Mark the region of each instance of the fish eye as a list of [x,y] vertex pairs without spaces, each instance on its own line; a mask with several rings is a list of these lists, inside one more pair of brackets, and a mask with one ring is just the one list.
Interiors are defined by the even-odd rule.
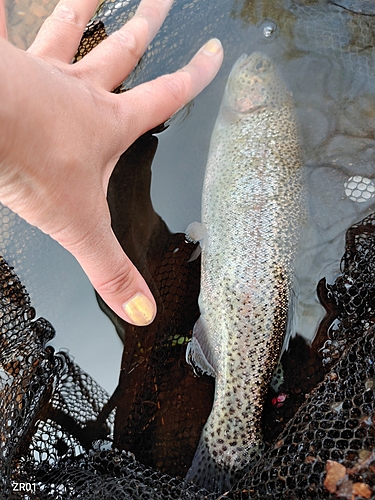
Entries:
[[268,62],[264,60],[260,60],[255,64],[254,69],[259,72],[261,72],[265,71],[269,68],[269,64]]

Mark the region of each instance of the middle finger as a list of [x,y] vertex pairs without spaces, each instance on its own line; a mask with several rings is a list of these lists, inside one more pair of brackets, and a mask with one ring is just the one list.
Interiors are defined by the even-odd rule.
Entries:
[[29,52],[42,57],[47,57],[52,60],[56,59],[61,62],[70,63],[78,47],[84,28],[95,10],[98,0],[60,0],[53,12],[46,20],[43,24],[35,40],[28,50]]
[[120,84],[132,71],[163,23],[171,7],[173,0],[142,0],[133,18],[120,29],[112,34],[81,60],[74,65],[74,71],[77,75],[81,75],[90,80],[90,82],[107,90],[111,90]]

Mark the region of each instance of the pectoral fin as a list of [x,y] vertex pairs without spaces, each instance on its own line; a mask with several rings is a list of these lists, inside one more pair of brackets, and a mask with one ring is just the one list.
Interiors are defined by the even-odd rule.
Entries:
[[189,225],[186,230],[185,233],[187,239],[192,242],[199,242],[201,243],[204,239],[206,235],[206,231],[205,226],[201,223],[195,221],[190,224]]
[[204,247],[206,236],[206,230],[205,226],[201,223],[193,222],[187,228],[185,232],[186,239],[191,242],[195,243],[199,242],[199,246],[195,249],[190,258],[189,261],[190,262],[194,260],[199,256],[201,252]]

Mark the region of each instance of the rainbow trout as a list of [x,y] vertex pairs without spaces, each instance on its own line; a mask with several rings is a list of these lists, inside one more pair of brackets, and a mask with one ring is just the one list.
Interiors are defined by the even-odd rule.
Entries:
[[238,472],[247,470],[262,450],[261,417],[265,395],[279,358],[286,331],[292,295],[294,261],[297,253],[300,228],[306,215],[302,168],[302,160],[292,99],[272,61],[262,53],[241,56],[231,71],[212,136],[202,195],[202,224],[194,223],[187,228],[187,236],[201,243],[202,253],[201,289],[199,298],[200,316],[194,327],[193,336],[187,350],[187,360],[197,372],[208,374],[215,377],[215,397],[211,413],[203,430],[198,447],[186,479],[209,489],[221,492],[232,485]]

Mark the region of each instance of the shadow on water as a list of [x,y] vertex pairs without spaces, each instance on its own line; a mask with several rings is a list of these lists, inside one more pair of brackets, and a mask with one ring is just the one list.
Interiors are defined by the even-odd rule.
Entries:
[[157,146],[158,138],[148,134],[134,143],[121,158],[112,174],[108,194],[114,231],[122,247],[144,276],[154,295],[158,306],[158,313],[153,323],[147,327],[136,327],[126,323],[115,316],[101,300],[100,305],[112,318],[124,343],[124,347],[118,393],[114,443],[117,448],[130,450],[144,463],[174,475],[186,472],[194,453],[201,430],[211,409],[213,390],[213,380],[208,377],[196,378],[185,361],[186,346],[193,326],[199,315],[197,300],[199,291],[200,259],[189,261],[196,245],[186,242],[184,234],[170,232],[165,223],[154,211],[150,199],[151,165]]

